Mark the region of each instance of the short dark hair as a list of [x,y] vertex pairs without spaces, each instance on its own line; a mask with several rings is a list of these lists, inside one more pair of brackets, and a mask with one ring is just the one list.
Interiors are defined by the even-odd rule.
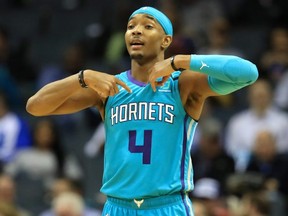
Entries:
[[261,193],[257,193],[253,194],[251,192],[248,196],[248,198],[252,206],[261,214],[266,215],[270,215],[270,202],[266,196]]

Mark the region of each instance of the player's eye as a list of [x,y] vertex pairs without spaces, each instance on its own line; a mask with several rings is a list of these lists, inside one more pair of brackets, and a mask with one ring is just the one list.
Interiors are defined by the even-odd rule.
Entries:
[[130,30],[134,28],[134,25],[131,24],[127,26],[127,29]]
[[147,25],[144,27],[147,29],[152,29],[153,27],[153,25],[149,25],[151,24]]

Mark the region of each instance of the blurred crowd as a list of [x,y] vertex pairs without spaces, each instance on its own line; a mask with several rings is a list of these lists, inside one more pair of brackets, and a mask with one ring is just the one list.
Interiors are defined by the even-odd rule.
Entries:
[[138,7],[148,5],[157,7],[167,14],[175,26],[172,46],[166,52],[167,57],[176,54],[214,54],[235,55],[246,58],[256,64],[260,75],[256,83],[249,87],[229,95],[207,99],[196,133],[191,154],[193,162],[195,189],[190,195],[195,211],[195,216],[288,216],[288,12],[288,0],[143,0],[139,1],[125,0],[39,0],[1,0],[0,5],[0,215],[7,216],[99,216],[106,197],[99,192],[102,177],[103,149],[105,134],[100,116],[96,109],[88,109],[75,114],[44,117],[34,117],[25,112],[25,104],[27,99],[45,84],[76,73],[82,68],[89,68],[113,74],[129,69],[130,61],[123,38],[128,17]]

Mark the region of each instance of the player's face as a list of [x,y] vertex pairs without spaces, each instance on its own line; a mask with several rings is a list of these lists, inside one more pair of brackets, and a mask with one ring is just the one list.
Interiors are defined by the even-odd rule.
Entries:
[[131,18],[128,23],[127,28],[125,35],[125,39],[127,50],[130,55],[131,59],[137,59],[141,60],[143,58],[154,58],[159,55],[159,53],[163,51],[163,43],[166,36],[164,31],[159,23],[152,17],[148,15],[144,14],[138,14]]

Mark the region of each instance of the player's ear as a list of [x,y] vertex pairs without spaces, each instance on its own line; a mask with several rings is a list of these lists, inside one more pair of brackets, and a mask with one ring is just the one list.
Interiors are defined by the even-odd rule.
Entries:
[[167,49],[170,45],[172,41],[172,37],[169,35],[165,35],[165,37],[163,39],[161,46],[163,49]]

